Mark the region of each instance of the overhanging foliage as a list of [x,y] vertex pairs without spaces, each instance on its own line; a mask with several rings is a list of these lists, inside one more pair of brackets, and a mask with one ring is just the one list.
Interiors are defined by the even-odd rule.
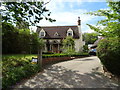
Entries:
[[46,8],[46,4],[48,4],[43,2],[44,1],[37,2],[39,1],[35,2],[27,2],[24,1],[20,2],[3,2],[3,6],[6,8],[1,10],[3,11],[1,12],[3,20],[4,21],[16,24],[16,23],[20,22],[19,23],[23,22],[27,22],[31,25],[35,25],[41,21],[39,20],[45,19],[51,21],[49,22],[54,22],[55,20],[51,18],[50,17],[51,12]]
[[[108,2],[108,5],[110,8],[106,10],[100,10],[93,12],[86,13],[88,14],[98,16],[102,16],[106,17],[106,19],[98,21],[97,25],[95,26],[93,26],[89,24],[87,24],[90,28],[100,33],[104,36],[111,37],[120,37],[120,1],[116,2]],[[104,26],[104,28],[100,28],[100,26]]]

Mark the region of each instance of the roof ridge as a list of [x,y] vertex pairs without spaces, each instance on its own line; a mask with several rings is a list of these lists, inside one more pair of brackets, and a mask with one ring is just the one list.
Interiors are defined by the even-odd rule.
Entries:
[[75,27],[79,25],[70,25],[68,26],[36,26],[39,27]]

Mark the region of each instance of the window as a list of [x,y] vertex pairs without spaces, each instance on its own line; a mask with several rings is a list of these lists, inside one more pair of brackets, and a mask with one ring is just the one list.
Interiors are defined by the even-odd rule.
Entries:
[[72,32],[68,32],[68,36],[72,36]]
[[53,35],[55,36],[59,36],[59,34],[57,32]]
[[44,32],[41,32],[40,35],[42,37],[44,37]]
[[45,37],[45,31],[42,29],[39,34],[40,37]]
[[73,36],[73,30],[70,28],[67,32],[67,36]]

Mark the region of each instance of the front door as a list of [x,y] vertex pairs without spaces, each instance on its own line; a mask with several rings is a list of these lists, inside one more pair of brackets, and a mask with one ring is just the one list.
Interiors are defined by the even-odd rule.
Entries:
[[53,44],[53,52],[58,53],[58,44]]

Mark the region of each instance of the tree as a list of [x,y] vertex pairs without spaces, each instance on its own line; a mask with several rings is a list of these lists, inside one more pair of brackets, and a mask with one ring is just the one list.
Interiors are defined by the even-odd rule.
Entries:
[[42,50],[44,46],[44,42],[43,39],[38,38],[38,64],[40,71],[42,68]]
[[65,40],[64,38],[62,45],[63,43],[63,48],[65,53],[69,53],[74,52],[74,49],[75,43],[73,38],[68,36],[68,38],[67,36]]
[[16,28],[12,25],[8,23],[4,23],[6,22],[2,23],[2,29],[3,27],[2,32],[2,50],[3,48],[2,53],[5,54],[15,54],[26,53],[30,53],[37,54],[38,50],[38,45],[39,47],[38,43],[39,41],[38,34],[36,33],[30,33],[30,30],[28,29],[18,29]]
[[38,52],[38,41],[39,37],[38,39],[38,34],[34,32],[33,31],[30,35],[30,52],[33,54],[37,54]]
[[3,54],[9,54],[18,53],[22,53],[23,51],[27,53],[29,53],[29,46],[28,48],[30,41],[30,30],[28,29],[18,29],[16,28],[12,25],[8,23],[4,23],[6,22],[2,23],[2,45],[3,47],[2,48]]
[[[99,21],[98,21],[97,25],[99,25],[99,26],[96,26],[96,27],[89,24],[87,24],[90,28],[102,34],[105,38],[106,39],[101,40],[98,44],[97,50],[97,54],[105,68],[110,72],[114,74],[119,76],[120,74],[120,64],[119,66],[120,61],[119,56],[120,58],[120,1],[116,1],[118,2],[108,2],[108,6],[111,7],[107,10],[100,10],[93,12],[89,12],[88,14],[100,16],[105,16],[106,18],[106,19]],[[100,25],[104,26],[104,28],[100,28],[100,26]]]
[[20,21],[22,22],[16,22],[16,28],[21,29],[29,29],[29,23],[25,21]]
[[18,47],[19,45],[18,49],[22,49],[20,50],[21,52],[19,53],[25,53],[23,54],[28,53],[29,53],[29,48],[30,50],[29,46],[30,40],[30,30],[28,29],[18,29],[18,36],[20,36],[16,39],[18,39],[18,45],[19,43]]
[[[98,32],[104,36],[109,37],[119,37],[120,39],[120,29],[119,31],[120,27],[120,1],[116,2],[108,2],[108,5],[110,8],[106,10],[100,10],[93,12],[86,13],[88,14],[98,16],[105,16],[106,18],[106,19],[99,21],[98,22],[96,26],[96,27],[89,24],[87,24],[89,27],[97,32]],[[103,29],[99,26],[104,26],[104,28]]]
[[84,40],[86,45],[91,44],[93,44],[98,38],[99,34],[97,33],[84,33],[83,36],[83,40]]
[[[39,23],[43,18],[50,21],[51,22],[57,21],[51,18],[50,17],[51,11],[50,13],[48,9],[46,9],[46,4],[50,2],[44,3],[43,1],[37,2],[24,2],[20,1],[22,2],[18,1],[20,2],[4,2],[3,4],[5,8],[5,10],[2,10],[1,14],[2,13],[3,22],[9,22],[13,24],[14,25],[18,25],[16,26],[20,29],[24,29],[26,27],[24,26],[33,25],[37,25],[37,23]],[[40,54],[41,53],[42,48],[40,48],[41,50],[38,50],[40,51],[40,53],[38,51],[38,55],[39,53],[38,61],[40,62],[40,57],[41,54]],[[40,43],[39,41],[39,45],[41,44],[42,46],[42,42]],[[26,44],[25,47],[27,46]],[[22,38],[23,40],[23,37]]]
[[[3,48],[2,53],[6,54],[13,53],[17,53],[18,51],[17,47],[18,45],[18,31],[13,25],[6,23],[2,23],[2,50]],[[17,52],[14,51],[15,49],[16,51]]]
[[2,15],[3,21],[13,23],[15,24],[19,22],[19,23],[24,22],[28,22],[30,26],[31,25],[35,25],[40,22],[40,19],[41,21],[44,17],[47,21],[48,19],[50,22],[54,22],[55,20],[50,18],[49,15],[50,17],[51,11],[50,13],[48,9],[46,9],[46,4],[49,2],[45,3],[42,1],[39,2],[4,2],[3,5],[5,8],[5,10],[2,10],[2,13],[1,11]]

